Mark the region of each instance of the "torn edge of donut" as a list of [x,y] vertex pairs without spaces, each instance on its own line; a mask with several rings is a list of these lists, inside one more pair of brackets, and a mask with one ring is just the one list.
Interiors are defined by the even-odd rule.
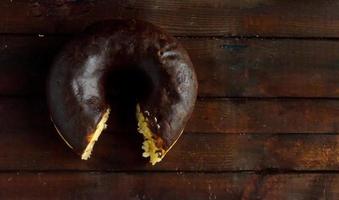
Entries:
[[143,114],[140,108],[140,104],[137,104],[136,109],[136,116],[138,123],[138,132],[141,133],[144,137],[144,141],[142,147],[144,151],[144,153],[142,154],[144,158],[150,157],[150,162],[153,166],[154,165],[162,160],[166,153],[167,152],[163,149],[156,146],[156,140],[154,137],[154,135],[148,126],[148,120]]
[[97,125],[97,126],[93,134],[89,135],[88,138],[87,137],[89,143],[87,145],[84,151],[81,156],[81,159],[86,160],[89,158],[90,158],[95,142],[97,141],[103,130],[107,128],[107,127],[106,123],[109,117],[110,111],[110,109],[108,108]]

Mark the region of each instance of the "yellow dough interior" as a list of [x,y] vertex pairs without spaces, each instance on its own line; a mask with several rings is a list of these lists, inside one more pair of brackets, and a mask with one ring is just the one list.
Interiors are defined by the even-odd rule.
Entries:
[[144,158],[150,157],[150,162],[153,166],[154,165],[162,160],[166,153],[165,150],[156,146],[156,141],[155,136],[152,132],[148,126],[148,120],[143,114],[140,109],[139,103],[138,105],[137,103],[136,111],[136,115],[138,123],[138,132],[142,134],[144,137],[144,141],[142,147],[144,151],[144,153],[142,154]]
[[89,158],[90,158],[91,154],[92,151],[95,143],[98,139],[102,132],[107,126],[106,123],[108,119],[110,111],[110,109],[108,108],[102,117],[96,128],[94,133],[88,137],[88,140],[89,142],[81,157],[81,159],[86,160]]

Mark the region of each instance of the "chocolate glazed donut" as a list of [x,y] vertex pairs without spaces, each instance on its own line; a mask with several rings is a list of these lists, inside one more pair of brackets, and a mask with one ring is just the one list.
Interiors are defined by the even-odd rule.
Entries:
[[153,165],[161,160],[179,138],[193,110],[197,94],[197,79],[188,54],[175,38],[170,36],[159,28],[147,22],[134,20],[109,20],[90,26],[76,39],[67,44],[57,57],[52,67],[48,83],[48,98],[51,117],[56,129],[67,145],[80,155],[82,159],[87,160],[90,156],[95,143],[106,126],[106,122],[110,113],[110,107],[106,98],[106,89],[105,85],[110,74],[126,67],[134,67],[147,76],[150,81],[151,88],[147,95],[137,100],[136,109],[136,116],[138,123],[138,131],[143,134],[144,140],[142,146],[144,157],[150,157],[150,161]]

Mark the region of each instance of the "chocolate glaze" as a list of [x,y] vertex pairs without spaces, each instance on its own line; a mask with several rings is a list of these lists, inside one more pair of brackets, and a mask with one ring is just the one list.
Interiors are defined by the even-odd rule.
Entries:
[[160,137],[158,145],[166,150],[177,140],[192,112],[197,94],[197,79],[188,54],[175,38],[171,37],[159,28],[143,21],[131,20],[111,20],[98,23],[89,27],[79,36],[65,47],[57,57],[52,67],[48,84],[48,96],[51,115],[53,122],[66,141],[71,145],[76,152],[82,153],[88,143],[87,137],[94,131],[103,114],[109,106],[106,99],[106,91],[105,84],[110,73],[129,67],[134,67],[141,71],[149,77],[151,88],[149,93],[138,100],[143,114],[148,118],[151,130]]

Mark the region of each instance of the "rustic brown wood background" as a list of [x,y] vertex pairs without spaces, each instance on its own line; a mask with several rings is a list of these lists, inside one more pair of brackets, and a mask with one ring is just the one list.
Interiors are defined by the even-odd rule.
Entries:
[[[339,2],[334,0],[319,1],[227,0],[57,0],[32,1],[26,0],[1,0],[0,6],[0,199],[183,199],[187,200],[224,199],[339,199],[339,6]],[[147,20],[166,29],[180,40],[188,50],[196,69],[200,83],[199,97],[194,114],[181,139],[161,163],[153,167],[140,158],[140,145],[136,140],[134,128],[114,127],[109,129],[97,144],[94,152],[95,158],[85,163],[69,150],[56,133],[49,119],[45,99],[45,80],[54,55],[72,36],[94,21],[111,18],[135,18]]]

